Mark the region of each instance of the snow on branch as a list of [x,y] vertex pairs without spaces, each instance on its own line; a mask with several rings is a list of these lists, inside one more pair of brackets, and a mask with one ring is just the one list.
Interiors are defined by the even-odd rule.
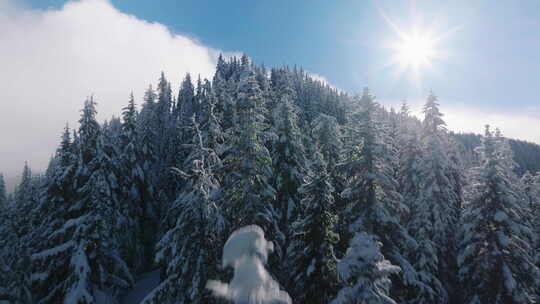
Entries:
[[224,298],[238,304],[292,304],[291,297],[284,291],[280,290],[279,285],[271,276],[264,267],[268,257],[268,253],[273,251],[273,243],[266,240],[264,236],[264,232],[259,226],[251,225],[239,229],[232,233],[224,246],[223,255],[223,267],[230,266],[234,268],[234,276],[230,284],[212,280],[207,282],[207,288],[211,290],[216,297]]

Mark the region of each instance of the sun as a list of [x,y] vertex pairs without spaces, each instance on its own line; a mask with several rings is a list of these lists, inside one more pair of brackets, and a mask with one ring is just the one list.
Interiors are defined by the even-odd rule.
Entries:
[[435,46],[435,42],[428,34],[415,31],[414,33],[402,35],[400,41],[395,43],[395,60],[401,65],[417,69],[423,66],[429,66],[436,55]]
[[[452,26],[446,22],[424,17],[421,12],[417,10],[412,0],[410,16],[406,18],[392,18],[380,7],[379,13],[386,26],[385,30],[387,37],[383,35],[379,45],[382,54],[380,64],[376,67],[381,71],[389,71],[392,81],[396,83],[403,81],[420,89],[424,87],[424,82],[434,75],[440,76],[443,68],[447,67],[450,61],[455,60],[455,46],[452,46],[451,41],[456,34],[464,28],[465,24],[457,24]],[[426,23],[425,20],[432,20]]]

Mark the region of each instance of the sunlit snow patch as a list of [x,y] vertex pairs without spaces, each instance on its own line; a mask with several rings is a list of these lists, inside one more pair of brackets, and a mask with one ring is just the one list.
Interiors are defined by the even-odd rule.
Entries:
[[273,251],[273,244],[265,239],[263,230],[259,226],[251,225],[239,229],[232,233],[224,246],[223,255],[223,267],[232,266],[234,269],[234,276],[230,284],[223,283],[218,281],[210,280],[207,284],[207,288],[211,290],[215,296],[224,298],[232,301],[237,304],[288,304],[292,303],[289,295],[285,292],[279,289],[279,285],[270,275],[264,267],[268,257],[268,253]]

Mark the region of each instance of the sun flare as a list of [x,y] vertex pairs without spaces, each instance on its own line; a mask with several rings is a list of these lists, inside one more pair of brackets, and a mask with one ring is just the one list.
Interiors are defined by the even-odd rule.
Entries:
[[424,34],[417,32],[411,34],[402,36],[400,41],[395,44],[396,60],[400,65],[416,68],[423,66],[430,65],[435,55],[435,41],[426,34]]
[[397,58],[400,63],[405,65],[409,65],[417,67],[429,64],[433,58],[434,54],[434,43],[427,36],[416,33],[409,36],[405,36],[397,45]]

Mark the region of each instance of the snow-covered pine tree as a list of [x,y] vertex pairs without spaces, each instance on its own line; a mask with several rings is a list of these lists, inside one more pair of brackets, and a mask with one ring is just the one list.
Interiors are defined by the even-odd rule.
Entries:
[[27,162],[25,162],[21,176],[21,181],[17,186],[14,193],[15,203],[18,205],[25,204],[31,201],[33,193],[32,184],[32,171]]
[[181,84],[178,96],[177,109],[177,118],[175,139],[176,137],[175,145],[178,145],[177,150],[178,152],[175,156],[175,165],[180,167],[183,166],[184,161],[190,152],[188,148],[182,145],[187,142],[191,141],[195,135],[193,132],[192,121],[192,117],[196,116],[198,111],[198,100],[196,99],[194,86],[191,80],[189,72],[185,77]]
[[109,121],[105,121],[102,126],[102,132],[104,136],[107,140],[105,141],[109,144],[115,149],[114,154],[119,154],[121,153],[119,148],[121,144],[121,140],[120,138],[122,127],[122,122],[120,118],[113,116]]
[[[31,195],[33,185],[31,180],[27,182],[27,193],[19,193],[20,197],[24,197],[29,201],[15,201],[5,196],[5,186],[1,175],[0,186],[4,186],[0,191],[4,194],[3,199],[0,203],[0,245],[0,302],[28,304],[32,302],[30,291],[29,264],[28,262],[30,251],[36,240],[35,235],[31,229],[34,228],[32,224],[34,212],[27,214],[22,211],[31,211],[35,204],[34,200]],[[23,172],[29,174],[31,170],[25,165]]]
[[443,258],[445,261],[441,270],[441,277],[439,278],[443,283],[449,294],[449,303],[462,303],[460,292],[458,269],[457,261],[459,237],[458,233],[462,214],[463,194],[463,188],[465,185],[465,167],[462,158],[462,153],[458,150],[460,146],[453,136],[446,135],[446,147],[449,163],[446,173],[450,182],[454,196],[450,203],[450,224],[447,230],[448,241],[445,252],[443,252]]
[[[285,273],[288,273],[289,265],[286,265],[288,260],[286,251],[289,246],[293,232],[292,224],[301,213],[299,189],[303,182],[304,177],[306,173],[306,157],[304,148],[302,142],[302,136],[298,127],[297,122],[296,110],[288,94],[284,94],[279,102],[273,112],[273,119],[274,123],[272,132],[275,136],[271,143],[271,150],[273,165],[273,173],[271,182],[276,191],[276,198],[274,202],[274,207],[278,215],[279,221],[279,229],[282,233],[280,239],[274,239],[276,264],[281,265],[283,269],[274,271],[279,277],[280,281],[286,282]],[[274,259],[270,258],[270,264],[273,266]]]
[[[106,136],[104,132],[100,132],[97,142],[97,154],[94,159],[93,172],[87,184],[82,187],[84,196],[84,190],[87,185],[91,187],[91,200],[89,213],[95,223],[90,222],[93,240],[96,244],[95,253],[90,251],[90,266],[99,273],[99,280],[96,284],[99,289],[108,288],[115,296],[118,291],[129,288],[133,283],[133,278],[120,249],[126,237],[126,232],[132,230],[132,220],[128,211],[128,203],[125,199],[121,186],[123,178],[119,173],[121,168],[115,149],[111,142],[111,138]],[[91,255],[95,255],[99,258],[94,259]]]
[[220,121],[222,120],[222,113],[219,112],[217,104],[218,100],[209,80],[205,80],[203,87],[203,91],[199,107],[198,120],[201,127],[201,135],[208,148],[213,150],[220,156],[222,152],[224,137],[223,131],[220,125]]
[[231,78],[231,70],[232,62],[226,63],[221,54],[220,54],[214,76],[212,82],[212,87],[213,93],[217,100],[216,105],[216,115],[227,119],[220,120],[221,128],[226,132],[237,123],[236,106],[236,101],[233,97],[233,92],[235,87],[232,79]]
[[453,137],[447,135],[445,146],[446,144],[449,163],[449,167],[447,169],[447,176],[451,183],[455,196],[451,206],[453,219],[452,226],[450,229],[455,231],[454,227],[459,224],[459,220],[461,213],[463,198],[463,188],[465,181],[465,167],[463,163],[460,151],[458,149],[459,144],[457,142]]
[[[196,92],[189,73],[187,73],[180,86],[177,102],[170,119],[170,136],[168,151],[170,154],[171,161],[168,167],[182,168],[185,160],[190,153],[190,144],[194,137],[193,129],[191,119],[193,117],[199,115],[199,102],[202,92],[202,86],[199,80],[197,87]],[[182,179],[178,179],[174,175],[170,175],[168,182],[170,188],[169,192],[174,195],[170,198],[170,202],[174,201],[174,197],[186,182]],[[172,214],[167,212],[162,220],[163,230],[165,231],[171,228],[175,225],[177,214]],[[167,204],[166,208],[172,208],[171,204]],[[169,169],[168,173],[171,173]]]
[[[443,285],[441,278],[445,275],[442,270],[449,271],[450,258],[456,258],[447,254],[453,251],[453,238],[448,235],[451,227],[455,229],[456,222],[453,203],[457,201],[457,197],[448,175],[450,164],[447,154],[447,148],[444,141],[445,123],[439,110],[436,96],[431,92],[424,107],[425,118],[423,124],[422,146],[424,150],[422,160],[414,167],[410,167],[409,178],[407,182],[410,186],[406,190],[407,202],[411,207],[408,223],[409,233],[417,240],[418,246],[411,254],[411,261],[417,272],[419,281],[414,292],[410,293],[409,297],[416,303],[448,303],[447,285]],[[419,187],[415,192],[411,187],[413,182]]]
[[356,234],[350,242],[350,246],[344,258],[340,260],[337,267],[339,275],[343,282],[344,287],[339,292],[337,296],[330,304],[393,304],[397,303],[389,296],[391,283],[390,276],[398,273],[400,268],[390,263],[381,252],[382,244],[377,241],[378,238],[363,232]]
[[155,146],[155,139],[158,135],[155,133],[157,132],[154,114],[156,106],[156,102],[157,96],[151,85],[144,93],[144,102],[137,120],[137,134],[139,137],[137,142],[141,148],[142,167],[145,172],[151,171],[157,161],[157,149]]
[[143,167],[144,170],[151,171],[156,166],[158,155],[158,148],[156,145],[158,135],[156,114],[157,102],[157,96],[155,91],[150,84],[144,94],[142,107],[137,120],[137,126],[139,138],[138,141],[141,146],[142,158],[144,160]]
[[16,237],[12,231],[11,219],[8,214],[8,209],[7,204],[0,204],[0,234],[3,236],[0,239],[0,301],[15,301],[15,299],[12,299],[12,290],[10,289],[9,282],[13,280],[10,277],[11,274],[10,269],[11,269],[10,264],[11,245],[12,241],[16,239]]
[[[536,238],[534,242],[534,248],[535,254],[534,256],[536,265],[540,268],[540,172],[537,172],[534,177],[534,183],[538,192],[537,200],[533,206],[531,206],[531,215],[533,219],[533,223],[534,231]],[[540,286],[537,291],[540,293]]]
[[[406,103],[404,103],[399,114],[399,123],[400,127],[399,144],[401,146],[399,158],[399,175],[398,179],[399,187],[399,191],[402,195],[404,205],[411,210],[412,206],[419,195],[421,176],[420,168],[422,160],[422,152],[419,137],[416,131],[409,126],[410,118],[409,108]],[[402,215],[402,221],[407,224],[410,220],[411,212]]]
[[264,101],[254,73],[251,69],[249,62],[246,56],[241,67],[243,71],[237,86],[236,110],[238,117],[238,122],[227,135],[226,149],[224,159],[224,199],[227,216],[231,223],[233,229],[249,224],[257,224],[263,227],[274,238],[278,230],[278,216],[272,205],[276,190],[270,184],[269,179],[272,174],[272,161],[269,151],[264,145],[266,139],[264,119]]
[[397,191],[398,184],[393,175],[393,170],[390,166],[388,150],[385,144],[385,130],[381,125],[379,114],[380,108],[366,87],[361,98],[356,98],[356,111],[351,115],[346,135],[345,160],[341,167],[347,179],[347,184],[341,196],[348,201],[347,213],[349,226],[349,233],[343,237],[350,239],[356,233],[362,231],[374,236],[382,243],[381,251],[384,256],[402,269],[402,273],[393,277],[394,287],[392,295],[396,300],[401,300],[405,287],[416,283],[416,275],[406,256],[410,249],[414,247],[415,243],[400,222],[400,216],[408,211],[403,204],[401,195]]
[[38,234],[41,221],[41,215],[37,211],[42,193],[42,187],[43,181],[40,175],[33,175],[32,171],[25,161],[20,184],[16,188],[13,201],[7,205],[7,209],[9,220],[7,224],[11,225],[11,229],[12,236],[9,250],[11,251],[8,264],[10,268],[11,276],[11,281],[7,282],[13,287],[12,293],[23,302],[27,303],[31,301],[30,292],[31,279],[30,278],[30,256],[37,246],[40,240]]
[[[445,124],[435,95],[431,92],[424,107],[424,118],[422,129],[421,145],[423,150],[421,161],[417,167],[419,190],[415,196],[410,197],[411,211],[408,221],[409,231],[417,241],[419,246],[412,254],[414,265],[419,274],[418,290],[410,295],[422,303],[430,303],[436,301],[446,304],[449,300],[448,290],[454,287],[456,281],[455,252],[455,232],[459,214],[461,183],[457,156],[451,161]],[[406,195],[411,196],[412,192]]]
[[501,137],[495,136],[487,125],[482,144],[478,151],[481,156],[481,165],[472,169],[470,173],[470,180],[465,192],[465,201],[459,259],[459,271],[465,303],[488,303],[492,304],[535,303],[537,283],[540,277],[539,269],[535,266],[531,252],[531,228],[526,220],[527,209],[513,170],[513,162],[507,148],[508,142]]
[[425,116],[423,121],[422,144],[424,152],[424,157],[422,163],[421,173],[425,178],[421,191],[425,201],[431,201],[434,208],[433,218],[435,222],[435,229],[439,229],[434,233],[438,239],[434,240],[441,246],[440,250],[446,250],[445,245],[450,245],[452,237],[449,231],[455,230],[453,226],[457,223],[458,210],[460,209],[461,184],[460,167],[459,160],[453,147],[454,143],[448,139],[443,115],[440,111],[437,97],[431,92],[424,107],[424,112]]
[[403,203],[409,208],[410,212],[403,215],[403,221],[406,225],[411,236],[416,239],[418,246],[408,253],[409,257],[415,268],[418,280],[414,287],[408,288],[406,298],[410,299],[413,303],[439,303],[442,291],[442,284],[436,276],[438,268],[437,257],[437,249],[436,244],[429,238],[432,236],[433,224],[429,218],[431,205],[420,201],[421,189],[423,181],[422,168],[422,153],[417,133],[405,133],[404,144],[401,155],[400,176],[400,191],[403,195]]
[[147,264],[146,258],[152,255],[145,256],[142,234],[143,206],[145,203],[144,199],[145,193],[144,174],[140,164],[140,158],[137,145],[137,118],[138,114],[134,100],[133,93],[131,93],[127,106],[122,109],[122,121],[120,133],[120,150],[118,158],[120,177],[120,187],[123,192],[122,195],[125,218],[128,222],[124,223],[127,230],[122,239],[119,243],[121,252],[124,257],[127,264],[133,269],[137,271],[142,269],[144,264]]
[[24,247],[29,248],[34,244],[29,243],[33,240],[34,228],[38,226],[41,217],[36,212],[37,207],[42,196],[43,177],[40,175],[33,175],[32,171],[26,162],[23,169],[21,182],[17,187],[14,196],[15,200],[11,207],[14,208],[13,213],[16,232],[21,238],[21,242]]
[[400,175],[400,191],[403,195],[403,203],[408,207],[410,212],[403,215],[402,220],[406,225],[410,235],[417,241],[417,247],[413,248],[408,254],[410,260],[414,265],[418,279],[415,285],[408,288],[406,297],[413,303],[439,303],[444,293],[443,286],[436,275],[438,270],[437,255],[437,245],[429,238],[432,236],[433,224],[429,218],[432,206],[424,201],[420,200],[423,180],[422,166],[423,162],[421,147],[417,134],[413,131],[404,134],[403,145],[401,156]]
[[[125,264],[117,254],[112,233],[109,208],[115,208],[110,203],[110,189],[108,185],[108,173],[98,166],[99,154],[100,127],[95,118],[96,113],[94,100],[91,98],[86,101],[81,115],[78,141],[77,145],[78,151],[77,163],[69,161],[69,154],[63,149],[59,159],[66,159],[66,163],[59,166],[57,183],[51,184],[49,191],[50,197],[55,198],[53,206],[59,208],[61,218],[47,234],[48,246],[32,255],[33,271],[32,275],[34,294],[38,303],[59,303],[57,302],[84,304],[95,303],[97,296],[102,296],[107,292],[114,292],[127,287],[132,283],[132,278]],[[71,188],[71,179],[75,179],[75,187]],[[65,135],[63,141],[68,142]]]
[[168,157],[167,152],[168,138],[165,138],[169,135],[169,131],[171,116],[172,105],[173,101],[172,98],[172,94],[170,84],[166,78],[163,72],[162,72],[158,82],[157,89],[157,100],[155,109],[155,113],[157,132],[161,135],[157,139],[157,154],[163,157],[162,161],[165,161]]
[[[337,166],[342,162],[342,154],[343,144],[341,140],[342,136],[341,128],[335,117],[323,114],[321,114],[314,120],[312,132],[312,137],[317,140],[320,150],[327,165],[329,173],[331,173],[333,182],[334,185],[339,180]],[[341,185],[342,181],[339,182]]]
[[[42,224],[40,228],[40,233],[43,240],[48,240],[49,237],[55,230],[60,228],[64,224],[65,210],[69,204],[75,199],[75,192],[73,180],[77,164],[77,157],[74,145],[71,139],[69,126],[66,124],[59,146],[54,157],[55,161],[53,162],[54,166],[48,168],[48,177],[43,198],[39,206],[39,212],[43,218]],[[38,251],[46,249],[50,245],[48,241],[42,241],[38,247]]]
[[[270,109],[270,101],[273,100],[274,93],[272,90],[270,82],[266,68],[264,65],[259,66],[251,62],[251,66],[255,74],[256,79],[263,96],[264,102],[266,109]],[[271,119],[273,112],[266,110],[267,115],[266,120],[267,123],[272,124]],[[291,99],[294,99],[293,95],[291,95]],[[279,101],[282,99],[276,99]]]
[[77,157],[74,150],[74,145],[71,140],[69,128],[66,124],[60,145],[55,156],[56,164],[49,177],[44,198],[38,209],[44,218],[40,234],[42,241],[36,252],[31,255],[32,271],[32,293],[37,303],[55,303],[61,301],[66,291],[65,277],[59,276],[57,272],[62,273],[67,267],[64,263],[69,258],[64,241],[59,236],[66,222],[67,214],[66,210],[75,199],[76,193],[73,180],[77,165]]
[[525,195],[526,203],[532,211],[535,207],[538,202],[540,193],[540,188],[537,181],[535,176],[534,176],[527,170],[523,175],[520,180],[522,188],[523,194]]
[[291,261],[288,270],[292,277],[290,288],[296,303],[328,303],[336,296],[338,284],[336,268],[337,261],[334,248],[339,236],[335,231],[337,220],[334,205],[334,191],[326,164],[321,153],[316,150],[308,176],[299,190],[303,198],[301,202],[302,216],[291,226],[295,233],[293,237],[289,251]]
[[7,205],[0,205],[0,235],[2,236],[0,239],[0,303],[15,303],[28,304],[32,303],[32,299],[29,288],[28,265],[28,260],[25,252],[18,252],[21,248],[21,238],[17,235],[13,219],[14,208]]
[[413,203],[411,209],[411,217],[408,224],[409,232],[415,239],[417,243],[417,247],[410,254],[410,259],[417,273],[418,281],[416,285],[414,291],[409,291],[408,297],[411,303],[420,303],[424,304],[433,303],[445,303],[449,300],[447,293],[439,279],[438,257],[437,253],[438,245],[433,241],[434,237],[435,225],[431,218],[433,206],[425,201],[417,198]]
[[139,185],[141,193],[142,211],[141,226],[142,232],[141,239],[146,263],[153,262],[153,252],[156,241],[157,227],[159,226],[160,218],[158,218],[155,185],[157,171],[155,170],[158,159],[157,148],[155,144],[155,139],[158,135],[156,126],[155,111],[157,96],[151,86],[146,91],[144,95],[144,102],[137,118],[136,139],[138,154],[139,152],[139,159],[138,163],[142,171],[137,177],[141,183]]
[[150,180],[146,178],[143,166],[145,161],[142,157],[142,147],[138,145],[140,137],[138,123],[139,118],[134,99],[132,93],[127,106],[123,108],[122,117],[123,119],[120,134],[121,149],[119,158],[121,188],[123,191],[123,212],[127,221],[126,225],[127,233],[120,242],[122,254],[130,267],[136,271],[147,270],[153,263],[153,254],[157,227],[156,223],[151,221],[152,199]]
[[174,227],[166,232],[157,245],[156,262],[164,265],[165,280],[144,299],[143,303],[210,303],[211,299],[209,291],[204,288],[208,279],[216,276],[217,270],[217,263],[219,259],[215,244],[219,244],[223,236],[224,220],[217,202],[217,196],[220,186],[215,174],[216,170],[221,166],[221,162],[214,150],[207,148],[207,143],[194,117],[192,117],[192,133],[196,135],[192,142],[191,152],[187,159],[183,171],[177,170],[180,175],[188,181],[172,206],[179,215]]
[[176,130],[176,125],[171,113],[173,102],[171,87],[163,72],[162,71],[157,87],[157,101],[154,108],[153,118],[154,120],[154,131],[157,136],[154,139],[154,146],[157,159],[154,178],[154,185],[156,190],[154,210],[161,223],[166,223],[164,220],[167,215],[165,211],[169,208],[168,204],[174,200],[177,188],[177,185],[170,170],[171,167],[175,165],[174,160],[175,155],[172,144]]
[[399,177],[400,155],[401,155],[403,146],[400,145],[400,139],[401,133],[399,121],[399,115],[392,106],[388,112],[383,107],[383,112],[382,125],[385,130],[385,146],[387,147],[388,159],[390,161],[390,165],[393,169],[393,176],[399,184]]
[[[335,228],[339,235],[344,237],[340,239],[336,245],[336,256],[343,256],[348,246],[348,242],[345,237],[348,233],[348,225],[346,222],[346,201],[341,196],[341,192],[343,191],[345,184],[344,178],[338,165],[342,163],[343,155],[342,130],[335,117],[324,114],[320,114],[313,122],[311,136],[318,144],[320,152],[323,156],[323,158],[327,165],[327,170],[329,174],[334,191],[333,195],[334,199],[334,208],[333,213],[338,216],[338,221]],[[309,144],[308,148],[313,146],[313,144]]]
[[195,89],[189,73],[187,73],[182,82],[180,88],[177,100],[176,113],[182,124],[186,126],[191,126],[191,119],[197,110],[195,96]]
[[[205,277],[216,273],[216,269],[212,268],[217,259],[217,253],[212,249],[220,247],[214,245],[223,243],[223,235],[224,223],[218,204],[218,196],[219,185],[217,173],[221,165],[219,155],[224,138],[215,111],[215,97],[212,92],[210,83],[206,81],[200,92],[200,110],[198,114],[198,120],[193,116],[190,124],[185,126],[189,130],[184,130],[185,134],[193,134],[193,138],[184,143],[184,151],[191,151],[187,158],[183,156],[184,162],[177,172],[183,175],[185,181],[177,199],[171,205],[171,209],[167,212],[173,215],[174,222],[158,244],[158,251],[157,262],[165,266],[164,271],[165,280],[144,300],[150,303],[157,301],[172,301],[174,297],[188,301],[212,301],[207,297],[208,293],[201,289],[205,283]],[[199,228],[191,234],[185,234],[193,225]],[[186,276],[191,279],[185,281]]]
[[4,208],[7,204],[7,193],[6,186],[3,174],[1,172],[0,175],[0,206],[4,206]]
[[530,224],[533,229],[533,238],[532,247],[534,260],[537,267],[540,267],[540,197],[540,174],[533,175],[527,170],[521,178],[520,182],[521,186],[521,190],[524,196],[526,204],[530,211],[528,217]]
[[297,94],[296,103],[299,109],[300,125],[304,132],[309,132],[309,128],[311,127],[314,120],[321,114],[330,115],[321,111],[320,106],[323,93],[321,89],[321,83],[316,81],[304,72],[303,69],[294,67],[292,75],[293,87]]
[[[291,87],[293,86],[291,77],[291,73],[288,67],[283,67],[281,68],[274,68],[270,70],[269,84],[271,93],[268,99],[266,104],[271,114],[270,119],[273,124],[274,113],[276,108],[280,103],[282,99],[285,95],[294,103],[297,98],[295,90]],[[297,107],[296,103],[294,107]]]
[[87,301],[96,297],[99,292],[105,292],[106,287],[113,293],[129,287],[133,282],[129,269],[119,254],[117,243],[123,223],[118,224],[118,220],[123,218],[121,212],[118,200],[116,196],[118,183],[111,162],[113,158],[106,152],[107,146],[103,133],[95,118],[96,114],[95,103],[92,96],[85,104],[82,112],[78,134],[80,139],[78,168],[74,178],[76,183],[77,191],[75,202],[68,209],[68,220],[63,228],[70,235],[73,245],[71,256],[71,266],[77,287],[68,291],[66,298],[71,299],[76,303]]
[[412,116],[411,118],[411,113],[409,104],[408,104],[407,100],[403,100],[401,104],[400,109],[398,113],[398,124],[402,134],[411,131],[410,123]]

